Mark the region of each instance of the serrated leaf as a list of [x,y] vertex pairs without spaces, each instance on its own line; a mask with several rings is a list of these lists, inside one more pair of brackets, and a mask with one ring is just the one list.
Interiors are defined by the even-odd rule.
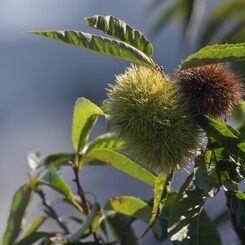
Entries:
[[113,16],[107,15],[109,16],[97,15],[85,18],[85,23],[94,28],[102,31],[106,34],[110,35],[128,44],[141,51],[149,57],[151,57],[151,56],[153,52],[153,47],[150,41],[146,38],[142,32],[132,27],[125,22]]
[[[115,197],[111,199],[106,203],[105,208],[105,209],[110,210],[110,209],[114,210],[118,213],[119,213],[141,220],[149,225],[150,223],[151,215],[152,211],[151,207],[145,202],[141,199],[129,196],[123,196],[119,197]],[[162,237],[162,233],[161,226],[159,222],[160,221],[156,221],[152,228],[153,231],[159,239]]]
[[195,244],[202,245],[220,245],[222,244],[218,233],[215,227],[205,211],[203,210],[200,214],[191,221],[186,238],[183,241],[179,242],[175,242],[176,245],[197,245]]
[[210,64],[219,63],[229,62],[240,61],[245,60],[245,43],[240,43],[238,44],[224,44],[208,46],[199,50],[199,51],[189,56],[181,65],[181,70],[193,67]]
[[84,157],[92,151],[96,149],[106,149],[115,150],[119,150],[123,148],[125,144],[123,140],[118,138],[115,133],[105,133],[107,134],[103,134],[97,137],[89,144],[87,149],[85,152]]
[[104,114],[102,110],[97,106],[93,103],[87,99],[83,98],[79,98],[76,102],[75,104],[73,118],[72,133],[72,137],[73,145],[76,151],[79,152],[85,145],[89,136],[89,134],[92,128],[96,121],[98,116],[103,116]]
[[2,245],[5,245],[14,244],[14,242],[17,238],[21,230],[21,224],[26,212],[26,210],[31,199],[31,196],[32,190],[28,184],[24,184],[17,190],[14,196],[12,201],[10,215],[8,219],[8,222],[6,230],[3,236]]
[[36,232],[40,227],[47,219],[47,217],[45,216],[40,216],[38,217],[31,223],[29,225],[26,229],[24,233],[24,237],[26,237],[33,233],[34,232]]
[[55,233],[41,232],[34,232],[20,240],[19,242],[15,243],[15,245],[22,245],[33,244],[41,239],[45,237],[50,237],[55,235]]
[[98,202],[95,202],[92,207],[92,209],[90,213],[85,221],[77,231],[76,231],[72,234],[66,237],[67,240],[71,242],[78,241],[79,241],[81,237],[84,233],[92,224],[92,223],[96,216],[98,211],[99,207],[97,203]]
[[143,167],[139,165],[133,161],[127,156],[122,153],[117,152],[109,149],[94,149],[87,154],[85,160],[86,162],[86,159],[95,160],[101,161],[114,167],[125,173],[126,173],[146,183],[147,184],[154,186],[154,184],[156,177],[155,175]]
[[236,131],[227,125],[223,122],[213,119],[207,116],[201,115],[195,117],[195,119],[198,123],[206,132],[209,136],[214,138],[225,150],[244,160],[245,160],[245,142],[239,137],[239,132]]
[[49,38],[69,44],[73,45],[90,50],[90,51],[99,53],[105,55],[112,56],[112,57],[132,62],[140,64],[151,67],[153,66],[151,59],[141,51],[121,41],[101,36],[91,35],[93,34],[81,32],[73,30],[66,30],[64,31],[34,31],[29,33],[38,35]]
[[206,198],[203,194],[204,193],[196,188],[194,183],[193,174],[191,174],[187,179],[180,189],[180,190],[173,206],[170,212],[169,219],[168,230],[170,237],[173,242],[179,241],[183,241],[187,236],[190,224],[193,219],[198,215],[199,215],[203,208]]

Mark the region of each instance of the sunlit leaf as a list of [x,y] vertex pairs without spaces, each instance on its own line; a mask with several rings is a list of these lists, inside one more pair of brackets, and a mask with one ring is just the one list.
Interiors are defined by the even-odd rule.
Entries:
[[240,43],[238,44],[225,44],[208,46],[199,50],[199,51],[191,55],[182,63],[181,68],[181,69],[185,69],[202,65],[212,64],[216,63],[229,62],[240,61],[245,60],[245,43]]
[[102,31],[107,34],[120,40],[132,46],[137,49],[141,50],[144,53],[149,57],[152,55],[153,51],[153,47],[150,41],[144,36],[142,32],[136,29],[135,29],[123,21],[113,16],[94,15],[96,16],[94,16],[89,17],[85,18],[86,23],[90,26]]
[[96,149],[103,149],[118,150],[122,149],[124,146],[124,141],[120,139],[113,133],[105,133],[107,134],[103,134],[95,138],[88,146],[87,150],[85,152],[85,156],[83,157],[86,157],[86,154],[90,154],[88,153]]
[[122,153],[117,152],[109,149],[95,149],[91,151],[86,155],[86,159],[95,160],[101,161],[114,167],[138,179],[150,185],[154,186],[154,184],[156,177],[153,173],[150,172],[146,169],[133,161],[127,156]]
[[24,237],[26,237],[33,233],[34,232],[36,232],[40,227],[47,219],[47,217],[45,216],[41,216],[37,217],[33,222],[31,222],[27,228],[24,233]]
[[[152,210],[150,206],[147,203],[140,199],[134,197],[128,196],[124,196],[120,197],[115,197],[109,200],[106,205],[104,209],[112,209],[119,213],[141,220],[149,225],[152,214]],[[162,238],[162,232],[160,223],[157,220],[152,227],[153,232],[160,238],[161,236]]]
[[42,161],[40,157],[40,152],[36,151],[32,152],[30,152],[27,156],[27,158],[28,164],[31,169],[37,169],[40,165],[41,163],[42,165]]
[[2,245],[7,245],[14,244],[14,243],[18,236],[21,230],[21,224],[26,212],[26,210],[30,201],[31,197],[32,190],[28,184],[24,184],[17,190],[14,196],[12,201],[10,215],[8,219],[8,222],[6,230],[3,236]]
[[71,44],[79,47],[88,49],[93,52],[95,52],[106,55],[132,62],[138,63],[143,65],[151,67],[152,65],[152,61],[149,57],[139,50],[121,41],[105,37],[93,35],[89,33],[86,33],[73,30],[67,30],[63,31],[34,31],[30,33],[34,34],[49,38],[69,44]]
[[76,102],[75,104],[73,118],[72,133],[72,137],[73,145],[75,149],[78,152],[83,148],[87,141],[90,132],[97,119],[98,116],[100,116],[104,115],[103,111],[97,106],[95,104],[84,98],[79,98]]
[[180,241],[184,240],[186,237],[190,228],[190,224],[193,219],[198,215],[199,215],[203,208],[206,198],[203,193],[203,192],[195,188],[195,182],[194,184],[193,174],[191,174],[182,186],[180,190],[173,206],[170,212],[168,226],[168,230],[170,237],[173,242]]

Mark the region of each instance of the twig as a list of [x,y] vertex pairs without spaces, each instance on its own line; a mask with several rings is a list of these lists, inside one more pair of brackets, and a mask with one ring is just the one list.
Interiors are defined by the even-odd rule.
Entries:
[[230,217],[231,222],[234,230],[239,238],[242,244],[245,245],[245,234],[244,229],[243,229],[237,225],[237,219],[236,214],[232,211],[231,206],[231,198],[232,194],[228,193],[230,192],[225,191],[226,201],[226,205],[228,209]]
[[46,210],[45,210],[50,217],[54,219],[63,231],[65,235],[66,235],[70,234],[69,230],[66,225],[62,222],[58,215],[51,205],[47,202],[44,192],[42,190],[38,190],[37,192],[40,197],[42,201],[42,203]]
[[86,199],[85,198],[84,192],[80,183],[79,177],[79,173],[77,168],[74,166],[73,165],[73,169],[75,177],[74,182],[76,183],[77,189],[77,193],[79,196],[81,200],[81,204],[85,214],[87,215],[89,210]]

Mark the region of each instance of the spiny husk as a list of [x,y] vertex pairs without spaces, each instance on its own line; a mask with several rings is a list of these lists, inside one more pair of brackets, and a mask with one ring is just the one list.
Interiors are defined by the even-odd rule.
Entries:
[[176,169],[192,157],[193,153],[199,145],[199,129],[189,116],[187,105],[178,92],[174,83],[169,81],[167,77],[164,78],[160,72],[141,66],[140,67],[132,66],[123,73],[116,77],[116,84],[110,87],[108,96],[110,109],[109,112],[111,124],[120,137],[125,140],[135,157],[144,164],[151,168],[169,171],[172,169]]
[[219,117],[226,116],[230,115],[235,105],[237,105],[241,99],[242,93],[242,84],[235,74],[230,73],[223,65],[217,64],[213,65],[206,65],[198,67],[192,68],[177,72],[176,76],[177,84],[183,96],[189,102],[191,110],[194,113],[204,114],[209,115],[215,117]]

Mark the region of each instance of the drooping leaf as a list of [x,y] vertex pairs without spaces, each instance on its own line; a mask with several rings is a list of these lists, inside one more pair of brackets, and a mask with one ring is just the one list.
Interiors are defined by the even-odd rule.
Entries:
[[202,212],[196,217],[192,220],[191,221],[188,231],[187,235],[183,241],[179,242],[175,242],[175,244],[180,245],[197,245],[195,244],[202,245],[222,245],[221,240],[217,231],[214,225],[204,210],[202,210]]
[[231,130],[229,126],[222,122],[203,115],[198,115],[200,116],[195,117],[195,119],[199,124],[206,132],[209,136],[214,138],[217,142],[229,152],[242,159],[245,159],[245,142],[239,137],[239,132],[238,132],[233,129]]
[[149,57],[139,50],[121,41],[101,36],[91,35],[93,34],[81,32],[73,30],[67,30],[63,31],[34,31],[30,33],[34,34],[49,38],[69,44],[71,44],[83,48],[89,49],[90,51],[99,53],[105,55],[111,56],[115,58],[121,59],[151,67],[153,65],[152,61]]
[[34,232],[36,232],[40,227],[47,219],[47,217],[45,216],[41,216],[37,217],[32,223],[31,222],[25,231],[24,233],[24,237],[26,237],[33,233]]
[[182,70],[185,69],[198,66],[203,65],[218,63],[229,62],[240,61],[245,60],[245,43],[240,43],[238,44],[224,44],[208,46],[199,50],[199,51],[191,55],[182,63],[181,68]]
[[170,212],[168,226],[168,230],[170,237],[173,242],[179,241],[183,241],[187,236],[190,226],[191,222],[195,217],[199,215],[203,208],[206,198],[203,192],[197,189],[194,182],[193,175],[192,173],[187,179],[180,189],[180,190],[173,206]]
[[153,52],[153,47],[150,41],[146,38],[142,32],[136,29],[135,29],[123,21],[113,16],[94,15],[96,16],[94,16],[89,17],[85,18],[85,22],[90,26],[102,31],[107,34],[120,40],[132,46],[137,49],[141,50],[144,53],[150,58]]
[[86,162],[86,159],[95,160],[101,161],[114,167],[150,185],[154,186],[155,179],[156,179],[155,175],[133,161],[127,156],[122,153],[117,152],[109,149],[94,149],[87,154],[85,160]]
[[92,207],[92,209],[90,213],[85,221],[77,231],[76,231],[72,234],[67,236],[66,239],[70,242],[79,241],[81,237],[87,229],[91,226],[93,221],[96,217],[99,207],[97,203],[98,202],[95,202]]
[[88,146],[87,150],[85,151],[85,155],[84,157],[92,151],[96,149],[106,149],[115,150],[119,150],[124,147],[124,141],[120,139],[113,133],[105,133],[107,134],[103,134],[95,138]]
[[71,189],[60,176],[55,169],[50,168],[43,178],[42,179],[38,178],[31,178],[29,181],[29,183],[33,190],[37,190],[39,186],[40,185],[44,185],[48,186],[53,189],[61,193],[62,194],[69,200],[73,198],[73,194]]
[[[119,213],[141,220],[149,225],[152,214],[151,216],[152,211],[151,207],[145,202],[142,200],[134,197],[128,196],[119,197],[115,197],[111,199],[106,203],[105,208],[110,210],[110,209],[114,210],[118,213]],[[153,232],[155,233],[158,238],[162,237],[162,232],[160,223],[157,220],[154,225],[152,227]]]
[[55,235],[54,233],[42,232],[34,232],[20,240],[19,242],[15,243],[15,245],[22,245],[33,244],[43,238],[48,238]]
[[117,213],[116,213],[113,215],[107,216],[106,219],[107,223],[108,223],[113,235],[117,241],[116,245],[117,244],[125,244],[136,245],[138,244],[137,239],[133,230],[131,226],[130,227],[131,222],[131,218],[121,214]]
[[90,132],[97,119],[98,116],[103,116],[104,114],[102,110],[97,106],[91,102],[87,99],[83,98],[79,98],[76,102],[75,104],[73,118],[72,133],[72,137],[73,145],[76,151],[78,152],[83,148],[87,141]]
[[31,196],[32,190],[28,184],[24,184],[17,190],[14,196],[12,201],[10,215],[8,219],[8,222],[6,230],[3,236],[2,245],[6,245],[13,244],[17,238],[21,230],[21,223],[25,215],[26,211],[26,210],[31,199]]

